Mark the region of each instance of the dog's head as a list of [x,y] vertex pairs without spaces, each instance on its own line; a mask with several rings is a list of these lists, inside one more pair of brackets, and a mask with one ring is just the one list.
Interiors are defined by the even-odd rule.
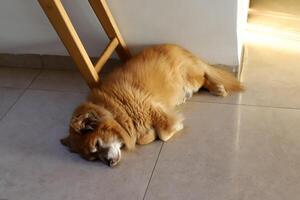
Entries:
[[78,153],[84,158],[88,160],[94,160],[99,159],[107,164],[112,167],[119,163],[121,159],[121,148],[123,145],[130,149],[133,145],[127,133],[114,118],[112,114],[109,111],[102,107],[91,103],[84,103],[77,108],[74,112],[71,119],[69,129],[69,135],[65,138],[61,140],[62,144],[68,146],[72,152]]

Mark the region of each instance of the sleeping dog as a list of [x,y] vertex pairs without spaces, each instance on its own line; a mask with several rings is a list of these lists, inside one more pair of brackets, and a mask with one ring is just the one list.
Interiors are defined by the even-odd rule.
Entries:
[[118,164],[121,159],[121,148],[124,147],[130,150],[134,149],[136,144],[142,145],[151,143],[158,138],[163,141],[168,141],[172,136],[183,128],[183,118],[181,114],[175,111],[175,107],[183,103],[202,87],[206,89],[212,94],[220,96],[226,96],[228,92],[239,91],[243,89],[239,81],[230,73],[220,69],[215,68],[205,63],[195,56],[186,50],[176,45],[158,45],[145,49],[128,61],[121,67],[115,70],[102,80],[98,87],[92,90],[86,101],[77,108],[74,112],[71,119],[69,129],[69,135],[60,141],[65,145],[69,147],[72,152],[78,153],[86,159],[91,160],[99,159],[112,167]]

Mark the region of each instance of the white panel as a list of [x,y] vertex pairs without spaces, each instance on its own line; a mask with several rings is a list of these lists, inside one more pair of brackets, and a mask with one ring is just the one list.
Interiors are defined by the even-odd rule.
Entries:
[[[107,0],[109,4],[127,44],[135,52],[145,45],[161,43],[174,43],[182,45],[211,63],[217,63],[231,65],[238,65],[237,20],[237,0]],[[66,51],[38,4],[36,0],[9,0],[0,2],[0,53],[24,53],[55,54],[66,55]],[[73,22],[89,52],[93,56],[97,56],[107,43],[107,38],[99,24],[90,7],[87,0],[62,0]]]

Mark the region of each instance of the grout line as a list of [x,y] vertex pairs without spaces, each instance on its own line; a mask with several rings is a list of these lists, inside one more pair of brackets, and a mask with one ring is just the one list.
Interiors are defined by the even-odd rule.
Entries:
[[38,67],[28,67],[10,66],[0,65],[0,68],[8,68],[15,69],[34,70],[42,70],[46,71],[44,70],[55,71],[79,71],[75,68],[54,68]]
[[41,67],[40,71],[35,78],[31,81],[29,85],[26,89],[26,91],[29,90],[47,91],[50,92],[60,92],[77,93],[84,93],[86,92],[82,92],[78,91],[80,92],[66,91],[58,90],[44,89],[34,88],[30,88],[30,87],[32,84],[38,77],[42,72],[49,71],[73,71],[71,72],[78,71],[74,68],[67,69],[69,68],[63,69],[49,69],[45,68],[45,62],[42,56],[40,56],[41,62]]
[[6,89],[17,90],[27,90],[40,91],[55,92],[61,92],[82,94],[87,94],[91,91],[89,90],[85,91],[81,91],[63,90],[51,89],[35,88],[29,88],[25,87],[27,88],[14,87],[4,86],[0,86],[0,88]]
[[[25,93],[33,82],[34,82],[41,73],[41,70],[39,70],[39,71],[36,75],[30,82],[26,88],[21,88],[24,90],[21,93],[14,102],[8,109],[0,118],[0,121],[2,121],[12,109]],[[19,88],[15,88],[13,89],[17,89]]]
[[[19,69],[23,70],[21,69],[26,70],[40,70],[43,68],[37,67],[29,67],[25,66],[27,67],[23,66],[13,66],[5,65],[1,64],[0,67],[1,68],[6,68],[15,69]],[[0,54],[1,56],[1,52]]]
[[41,74],[43,70],[41,68],[40,70],[36,75],[31,81],[25,89],[25,91],[27,91],[33,83]]
[[[20,68],[25,69],[29,69],[58,70],[66,70],[77,71],[77,69],[76,65],[73,61],[73,59],[69,56],[55,55],[43,55],[37,54],[34,56],[37,56],[39,60],[39,64],[35,67],[31,67],[26,65],[14,65],[8,64],[4,62],[0,62],[1,67]],[[110,58],[106,64],[105,66],[119,66],[123,63],[118,59],[114,58]],[[58,59],[55,57],[62,57],[63,61],[62,62],[54,63],[54,67],[49,67],[49,63],[46,59],[45,61],[45,56],[47,56],[49,60]],[[7,55],[11,57],[15,57],[15,59],[18,59],[18,56],[25,56],[25,57],[29,54],[14,54],[0,53],[0,57],[2,55],[6,56]],[[28,58],[22,58],[26,61],[31,60],[31,59],[27,57]],[[96,60],[99,58],[95,57],[90,58]],[[67,67],[62,67],[63,65]],[[46,63],[48,63],[48,64],[47,66]],[[72,60],[71,62],[69,61]]]
[[151,174],[151,175],[148,182],[145,192],[143,198],[143,200],[145,200],[146,195],[151,181],[155,170],[156,166],[158,162],[158,160],[160,156],[162,149],[164,145],[164,143],[163,141],[159,151],[158,155],[153,168]]
[[0,118],[0,121],[2,121],[7,115],[19,100],[24,94],[26,90],[27,89],[23,89],[22,93],[18,96],[14,102],[8,109]]
[[[296,110],[300,110],[300,108],[294,107],[289,107],[277,106],[279,107],[273,106],[263,105],[247,104],[239,103],[241,104],[235,103],[229,103],[215,102],[205,101],[189,100],[186,102],[200,103],[219,104],[231,105],[235,106],[239,106],[256,107],[268,108],[277,109],[281,109]],[[24,90],[28,91],[29,90],[36,91],[55,92],[66,93],[83,94],[87,95],[89,92],[89,90],[85,91],[75,91],[67,90],[65,91],[61,90],[47,89],[33,88],[29,88],[30,86],[37,77],[35,77],[33,81],[30,83],[28,87],[24,88],[12,87],[4,86],[0,86],[0,88],[12,89],[19,90]],[[43,70],[37,74],[38,77]],[[1,117],[0,120],[2,119]]]
[[84,94],[88,95],[90,92],[90,90],[84,91],[77,91],[73,90],[75,91],[69,90],[63,90],[47,89],[33,88],[29,88],[26,90],[40,91],[51,92],[55,92],[68,93],[83,94]]
[[246,104],[229,103],[213,102],[203,101],[189,100],[188,102],[198,103],[202,103],[217,104],[222,104],[229,105],[238,106],[255,107],[269,108],[276,109],[281,109],[296,110],[300,110],[300,108],[289,107],[285,107],[279,106],[280,107],[272,106],[262,105]]
[[65,68],[67,69],[63,68],[40,68],[40,70],[45,71],[70,71],[74,72],[75,71],[79,72],[76,68],[72,69],[69,69]]
[[7,86],[0,86],[0,88],[9,89],[21,90],[25,90],[26,88],[19,87]]

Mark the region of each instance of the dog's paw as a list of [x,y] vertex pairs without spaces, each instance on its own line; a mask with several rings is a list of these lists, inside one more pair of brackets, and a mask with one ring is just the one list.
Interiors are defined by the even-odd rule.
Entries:
[[209,92],[213,94],[215,95],[224,97],[228,95],[228,93],[225,88],[224,85],[219,84],[215,86],[217,87],[212,91]]
[[193,90],[186,87],[183,87],[182,92],[182,94],[179,98],[177,103],[176,104],[176,105],[180,105],[183,104],[189,99],[193,96]]
[[179,123],[177,123],[174,127],[173,132],[175,133],[183,129],[184,127],[183,123],[181,122]]
[[183,89],[184,95],[184,100],[185,98],[184,102],[185,101],[189,99],[193,96],[193,90],[190,88],[184,87]]
[[182,122],[175,124],[170,132],[166,132],[162,133],[159,134],[160,139],[165,142],[169,140],[172,137],[178,132],[184,128],[184,126]]

